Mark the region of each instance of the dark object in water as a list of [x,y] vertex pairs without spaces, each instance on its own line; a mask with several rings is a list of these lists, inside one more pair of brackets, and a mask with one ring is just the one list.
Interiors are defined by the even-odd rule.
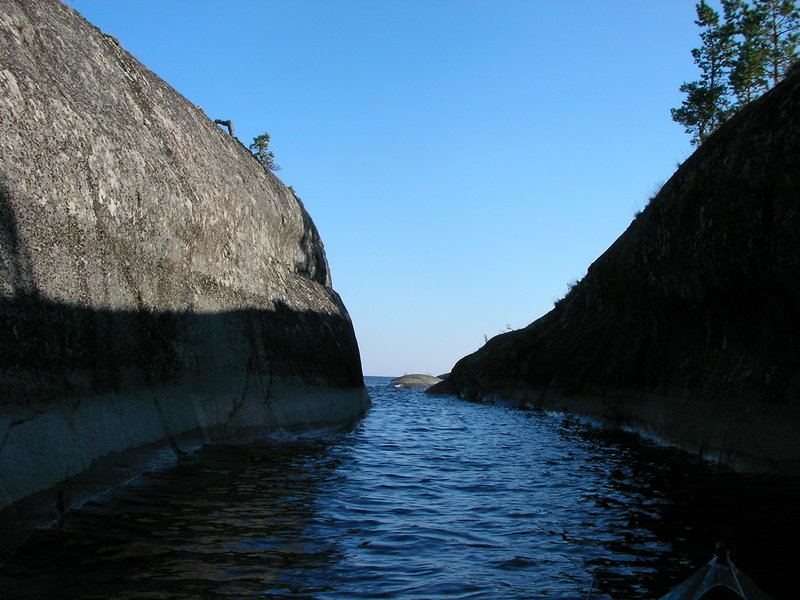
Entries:
[[716,547],[714,556],[710,562],[664,596],[659,600],[774,600],[764,592],[745,574],[736,567],[730,560],[729,551],[723,543],[718,542]]

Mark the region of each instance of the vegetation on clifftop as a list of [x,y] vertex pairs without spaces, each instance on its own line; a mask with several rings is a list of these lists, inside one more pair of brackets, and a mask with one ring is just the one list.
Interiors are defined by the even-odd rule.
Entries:
[[679,90],[687,95],[680,107],[671,109],[672,118],[686,128],[686,132],[692,135],[692,144],[699,145],[736,111],[781,81],[797,62],[800,39],[800,12],[794,0],[722,0],[723,17],[703,0],[696,4],[697,17],[696,24],[701,27],[701,46],[692,50],[692,55],[701,72],[699,80],[683,83]]
[[254,157],[267,169],[271,171],[277,171],[282,168],[276,163],[273,151],[269,150],[270,136],[267,132],[254,138],[253,143],[249,146],[249,150],[253,153]]

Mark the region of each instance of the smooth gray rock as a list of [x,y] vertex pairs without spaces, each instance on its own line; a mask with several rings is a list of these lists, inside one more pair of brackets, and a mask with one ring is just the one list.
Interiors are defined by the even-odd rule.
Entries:
[[406,375],[393,379],[389,382],[389,386],[399,388],[412,388],[425,390],[443,380],[441,378],[433,376],[421,374],[406,374]]
[[33,525],[56,517],[65,509],[156,464],[165,464],[207,440],[242,440],[274,431],[340,426],[360,417],[370,404],[363,383],[359,354],[349,315],[333,288],[323,245],[311,219],[296,196],[257,162],[242,144],[77,13],[57,0],[5,0],[0,7],[0,358],[0,509],[1,551]]

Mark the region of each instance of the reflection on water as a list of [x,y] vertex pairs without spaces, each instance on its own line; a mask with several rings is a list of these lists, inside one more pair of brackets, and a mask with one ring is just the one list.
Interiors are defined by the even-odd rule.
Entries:
[[259,444],[208,447],[169,471],[149,474],[66,515],[57,526],[37,532],[0,573],[0,598],[15,598],[533,598],[584,599],[594,578],[595,598],[656,598],[708,559],[716,539],[727,540],[739,565],[779,599],[796,597],[790,578],[800,526],[798,481],[736,475],[715,470],[679,452],[649,446],[632,437],[598,431],[553,416],[429,397],[416,391],[384,387],[387,380],[369,379],[375,407],[354,432],[313,440],[268,440]]

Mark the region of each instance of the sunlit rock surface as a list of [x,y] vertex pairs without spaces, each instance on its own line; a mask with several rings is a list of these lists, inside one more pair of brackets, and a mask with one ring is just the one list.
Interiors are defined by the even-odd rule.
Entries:
[[555,308],[526,328],[492,338],[482,349],[456,363],[449,386],[468,399],[505,402],[585,415],[595,421],[634,430],[656,440],[680,446],[740,469],[800,474],[800,232],[800,70],[735,116],[701,146],[680,168],[622,236],[590,267],[587,274]]
[[210,440],[241,439],[274,431],[338,426],[358,418],[370,403],[363,386],[359,355],[349,315],[332,287],[325,252],[315,226],[295,195],[260,165],[240,143],[118,45],[58,0],[4,0],[0,6],[0,328],[0,505],[5,547],[30,523],[45,522],[81,500]]

